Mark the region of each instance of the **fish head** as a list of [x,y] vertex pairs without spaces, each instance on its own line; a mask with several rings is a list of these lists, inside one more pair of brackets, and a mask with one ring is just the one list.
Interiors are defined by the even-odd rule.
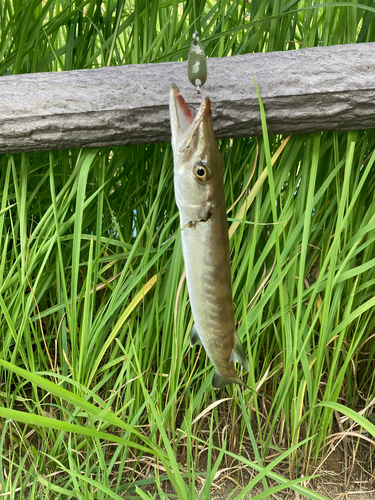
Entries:
[[172,144],[174,160],[174,175],[175,197],[180,213],[184,219],[193,222],[208,220],[213,210],[214,196],[216,189],[223,185],[223,159],[218,148],[215,138],[212,120],[210,101],[208,97],[203,98],[199,109],[195,117],[193,115],[188,105],[176,85],[172,85],[170,93],[170,112],[172,136]]

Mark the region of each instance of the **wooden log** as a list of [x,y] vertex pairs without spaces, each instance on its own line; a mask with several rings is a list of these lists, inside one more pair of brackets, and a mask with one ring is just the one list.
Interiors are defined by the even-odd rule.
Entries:
[[[169,141],[170,135],[168,103],[170,84],[175,82],[191,106],[196,109],[199,104],[195,89],[188,80],[186,62],[134,65],[87,70],[5,76],[0,78],[0,153],[84,147],[97,147]],[[208,80],[202,91],[211,98],[216,134],[217,138],[253,136],[261,133],[259,107],[253,79],[254,74],[265,108],[269,134],[289,134],[330,130],[368,129],[375,127],[375,42],[268,53],[259,53],[223,58],[208,59]]]

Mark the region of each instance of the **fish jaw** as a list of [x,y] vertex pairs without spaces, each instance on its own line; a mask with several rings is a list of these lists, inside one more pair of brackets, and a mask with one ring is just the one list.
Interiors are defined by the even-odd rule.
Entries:
[[[217,146],[214,134],[210,102],[208,97],[204,98],[197,113],[194,118],[189,107],[176,85],[172,85],[170,92],[170,111],[174,165],[174,182],[176,202],[180,212],[182,228],[189,223],[194,223],[208,220],[212,212],[212,202],[214,194],[222,182],[223,172],[223,160]],[[197,182],[193,170],[200,164],[204,165],[209,174],[209,182]]]
[[194,117],[188,105],[175,84],[172,84],[170,92],[170,114],[172,138],[173,151],[177,153],[183,153],[197,137],[201,136],[202,139],[210,141],[215,140],[212,122],[212,117],[210,100],[207,96],[202,101],[196,116]]

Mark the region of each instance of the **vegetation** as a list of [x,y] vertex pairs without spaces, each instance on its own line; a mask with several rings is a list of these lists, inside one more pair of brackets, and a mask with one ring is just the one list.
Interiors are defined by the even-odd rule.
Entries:
[[[41,499],[197,498],[206,499],[227,476],[231,478],[227,499],[268,498],[289,487],[304,498],[322,499],[306,476],[316,474],[331,442],[351,430],[355,445],[375,437],[375,427],[368,418],[374,407],[375,205],[374,131],[267,137],[263,111],[264,138],[225,139],[219,144],[225,159],[225,186],[229,220],[235,314],[239,333],[249,356],[251,371],[243,374],[251,390],[231,386],[215,392],[211,387],[212,367],[203,351],[188,346],[192,319],[183,272],[178,215],[174,200],[171,144],[2,155],[0,169],[0,498]],[[279,0],[226,1],[214,2],[81,0],[72,3],[65,0],[3,0],[0,4],[0,74],[57,71],[115,65],[186,59],[194,30],[198,28],[208,57],[370,41],[375,37],[375,9],[372,1],[327,3]]]

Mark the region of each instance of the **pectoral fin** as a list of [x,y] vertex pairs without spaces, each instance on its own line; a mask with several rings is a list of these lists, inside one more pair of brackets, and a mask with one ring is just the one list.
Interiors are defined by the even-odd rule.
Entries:
[[196,324],[194,324],[191,331],[190,338],[190,346],[192,347],[196,345],[201,345],[201,342],[198,331],[195,325]]
[[235,336],[235,340],[233,349],[230,360],[231,361],[239,362],[248,372],[250,370],[249,363],[241,342],[237,334]]

